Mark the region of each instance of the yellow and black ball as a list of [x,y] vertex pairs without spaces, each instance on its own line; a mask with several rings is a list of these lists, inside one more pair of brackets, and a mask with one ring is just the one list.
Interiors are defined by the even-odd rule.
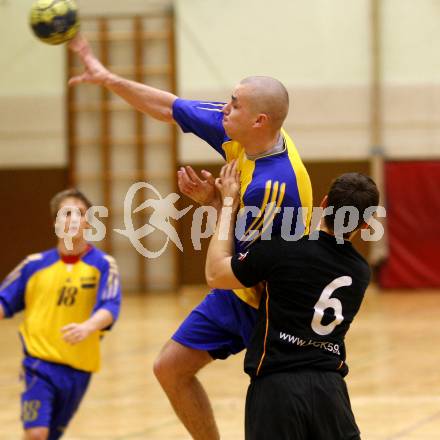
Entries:
[[48,44],[57,45],[70,40],[75,36],[79,29],[79,24],[77,6],[73,0],[36,0],[31,7],[30,18],[30,23],[34,33],[40,40]]

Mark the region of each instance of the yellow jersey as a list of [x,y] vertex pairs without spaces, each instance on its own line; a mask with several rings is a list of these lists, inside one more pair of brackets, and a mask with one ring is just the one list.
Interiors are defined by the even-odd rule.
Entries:
[[120,308],[121,294],[118,270],[114,258],[91,246],[81,258],[61,257],[56,248],[29,256],[11,272],[0,287],[0,300],[6,317],[11,317],[16,313],[24,310],[24,318],[19,331],[23,343],[25,354],[47,361],[67,365],[73,368],[89,372],[97,372],[100,367],[100,346],[101,332],[96,332],[78,344],[72,346],[63,340],[61,329],[66,325],[72,323],[80,323],[90,318],[93,313],[100,309],[106,309],[113,315],[113,324],[118,318]]

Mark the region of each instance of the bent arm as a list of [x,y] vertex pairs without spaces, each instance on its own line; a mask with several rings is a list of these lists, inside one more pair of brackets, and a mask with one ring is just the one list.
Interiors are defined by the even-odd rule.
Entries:
[[108,327],[113,323],[114,319],[112,314],[109,310],[105,309],[98,309],[88,320],[83,323],[88,326],[91,332],[91,333],[102,330]]
[[222,233],[220,224],[228,224],[228,217],[235,217],[235,213],[231,216],[225,213],[225,209],[221,209],[220,218],[217,223],[216,229],[214,235],[211,239],[208,250],[205,267],[205,274],[207,283],[210,288],[222,288],[227,289],[240,288],[244,287],[236,277],[231,268],[231,261],[234,250],[233,233],[234,235],[234,224],[229,223],[226,239],[220,236]]
[[231,289],[244,287],[236,277],[231,266],[231,260],[234,253],[234,236],[236,216],[239,208],[239,182],[237,168],[237,162],[233,161],[223,167],[220,174],[220,178],[216,180],[216,185],[220,192],[223,200],[223,206],[220,211],[220,215],[216,227],[215,232],[210,242],[207,255],[205,267],[205,274],[208,286],[212,288],[226,288]]
[[81,323],[72,323],[67,325],[62,328],[63,338],[67,343],[74,345],[84,340],[94,333],[94,332],[102,330],[110,326],[114,320],[112,313],[106,309],[98,309],[89,319]]

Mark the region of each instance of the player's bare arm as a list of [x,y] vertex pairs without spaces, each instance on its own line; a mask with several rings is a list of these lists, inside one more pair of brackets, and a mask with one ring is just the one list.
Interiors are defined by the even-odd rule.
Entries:
[[109,71],[94,55],[89,43],[84,36],[79,33],[69,44],[69,49],[78,55],[85,69],[82,74],[72,77],[69,81],[70,86],[83,83],[102,85],[119,96],[136,109],[158,120],[166,122],[173,122],[172,108],[174,101],[178,98],[174,94],[164,91],[133,81],[125,79]]
[[221,199],[220,194],[216,189],[215,184],[215,180],[211,173],[205,170],[201,171],[202,178],[201,179],[191,166],[186,166],[179,169],[177,173],[178,183],[179,190],[184,194],[202,206],[214,206],[217,210],[221,208]]
[[96,331],[102,330],[110,326],[113,322],[113,315],[107,309],[99,309],[94,313],[90,319],[81,323],[72,323],[67,325],[62,328],[63,338],[67,343],[74,345],[84,340]]
[[0,302],[0,320],[4,318],[5,316],[4,310],[2,305]]
[[210,242],[205,268],[205,274],[208,285],[212,288],[240,288],[244,287],[235,276],[231,267],[231,259],[234,253],[234,235],[236,215],[239,208],[240,186],[238,169],[236,160],[222,167],[220,177],[216,179],[215,184],[221,195],[223,204],[220,210],[215,232]]

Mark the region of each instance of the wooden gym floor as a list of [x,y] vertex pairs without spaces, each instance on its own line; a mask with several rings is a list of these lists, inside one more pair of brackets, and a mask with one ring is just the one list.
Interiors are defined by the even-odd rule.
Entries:
[[[352,369],[347,379],[353,407],[364,440],[440,440],[440,296],[438,291],[397,291],[381,293],[372,287],[350,332],[347,342],[348,363]],[[67,431],[66,440],[129,440],[133,439],[164,440],[181,440],[189,438],[175,416],[167,400],[155,380],[152,371],[153,360],[163,344],[190,310],[202,297],[206,290],[198,287],[184,289],[178,294],[125,295],[121,320],[103,342],[103,369],[94,378],[81,407]],[[199,375],[211,396],[223,440],[238,440],[243,438],[243,408],[248,379],[242,371],[243,354],[210,365]],[[21,354],[17,331],[21,316],[0,323],[0,440],[19,440],[21,436],[19,417],[19,396],[22,385],[17,381]]]

